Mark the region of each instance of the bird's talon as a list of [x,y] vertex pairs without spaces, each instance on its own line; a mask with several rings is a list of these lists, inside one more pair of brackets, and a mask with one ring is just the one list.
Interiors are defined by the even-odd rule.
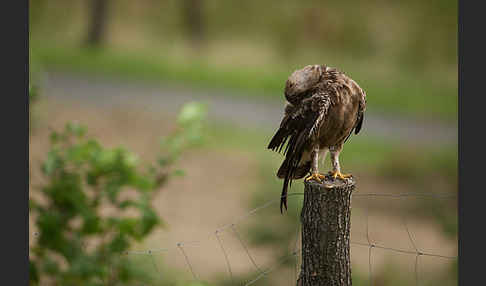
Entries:
[[332,171],[328,173],[333,177],[334,181],[336,178],[343,179],[349,178],[353,176],[350,174],[344,174],[338,171],[338,172],[337,172]]
[[319,174],[320,173],[315,173],[311,175],[306,178],[305,181],[308,181],[313,179],[318,182],[321,183],[323,178],[324,179],[325,179],[325,175]]

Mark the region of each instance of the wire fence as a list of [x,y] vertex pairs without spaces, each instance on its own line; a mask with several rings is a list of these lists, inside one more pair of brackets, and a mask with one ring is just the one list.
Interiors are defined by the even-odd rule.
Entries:
[[[151,263],[155,271],[160,275],[161,271],[154,258],[154,255],[165,253],[169,251],[178,251],[183,258],[187,267],[187,271],[191,274],[193,280],[197,281],[201,281],[200,276],[196,272],[192,260],[185,250],[185,246],[197,246],[210,239],[215,239],[224,258],[228,275],[233,285],[240,285],[235,283],[235,277],[231,263],[228,257],[228,253],[221,235],[224,232],[230,232],[237,240],[246,254],[248,261],[256,271],[254,278],[244,282],[243,286],[249,286],[266,277],[284,263],[291,259],[294,259],[293,284],[298,279],[298,266],[300,255],[300,249],[298,244],[300,232],[300,221],[298,221],[294,240],[293,250],[279,259],[272,265],[265,267],[260,266],[255,258],[251,253],[246,242],[238,230],[238,225],[258,212],[271,206],[278,203],[281,197],[267,201],[263,204],[236,218],[231,222],[220,227],[209,233],[198,240],[188,241],[181,241],[173,245],[166,248],[156,248],[141,250],[130,250],[120,254],[123,255],[146,255],[150,257]],[[420,257],[432,257],[438,259],[443,259],[452,260],[458,257],[430,252],[426,250],[418,248],[412,233],[409,228],[406,220],[403,220],[403,225],[406,231],[413,250],[395,248],[379,244],[373,241],[370,236],[369,223],[369,214],[368,207],[366,207],[366,242],[354,241],[350,242],[351,246],[364,247],[368,248],[368,276],[369,286],[373,285],[373,249],[379,249],[400,254],[415,255],[414,273],[415,285],[420,285],[419,270],[418,272]],[[353,194],[352,198],[356,199],[377,198],[392,198],[396,199],[407,198],[436,199],[453,199],[458,197],[456,195],[446,194],[433,194],[413,193],[393,194],[371,193]],[[304,193],[290,193],[286,196],[290,197],[304,196]],[[39,233],[34,233],[35,237]]]
[[[292,252],[278,260],[276,264],[266,268],[259,267],[255,259],[251,254],[246,244],[237,229],[237,224],[258,212],[279,202],[281,198],[277,198],[269,201],[239,217],[235,219],[230,223],[218,228],[206,237],[197,241],[179,242],[175,245],[180,249],[180,251],[194,280],[199,281],[198,275],[194,272],[194,268],[190,259],[184,251],[184,246],[188,244],[194,245],[200,243],[204,240],[215,236],[225,259],[226,267],[231,281],[234,281],[234,277],[231,264],[226,250],[219,233],[226,231],[231,231],[235,236],[244,250],[247,256],[249,261],[253,266],[258,274],[251,280],[242,285],[248,286],[267,276],[271,272],[278,268],[279,265],[292,258],[295,258],[294,282],[297,279],[299,251],[298,244],[298,237],[300,233],[300,225],[299,223],[296,231],[294,248]],[[380,249],[402,254],[415,255],[415,263],[414,267],[415,281],[416,285],[419,285],[419,277],[418,273],[419,257],[425,256],[443,259],[455,259],[457,256],[450,256],[429,252],[418,248],[411,232],[405,220],[403,223],[410,242],[414,250],[410,250],[390,247],[373,242],[370,236],[368,211],[366,211],[366,242],[350,241],[351,245],[359,246],[368,248],[368,272],[369,285],[373,285],[373,273],[372,269],[373,261],[373,249]],[[397,199],[410,197],[428,199],[442,199],[455,198],[455,195],[443,194],[425,194],[419,193],[389,194],[370,193],[366,194],[355,194],[352,198],[374,198],[372,197],[395,198]],[[127,251],[126,255],[135,254],[151,255],[154,253],[170,250],[167,248],[139,251]],[[304,193],[289,193],[288,197],[302,196]],[[153,268],[158,271],[157,267]]]

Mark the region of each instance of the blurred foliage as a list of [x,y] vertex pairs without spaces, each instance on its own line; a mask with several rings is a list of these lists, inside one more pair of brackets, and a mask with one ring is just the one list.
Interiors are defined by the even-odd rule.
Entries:
[[274,98],[282,99],[283,84],[290,72],[307,64],[322,63],[337,67],[356,79],[368,93],[370,110],[394,112],[398,111],[406,114],[457,120],[457,1],[448,0],[436,1],[321,1],[266,0],[228,1],[201,0],[203,43],[193,47],[192,33],[187,28],[185,1],[124,0],[111,3],[108,14],[105,44],[101,49],[83,49],[81,43],[85,38],[90,19],[90,1],[37,0],[30,5],[31,45],[42,61],[50,67],[169,81],[175,81],[219,88],[244,89],[257,96],[269,94]]
[[[202,4],[200,8],[203,19],[199,24],[205,32],[206,50],[216,46],[231,46],[234,50],[253,43],[269,49],[282,60],[291,62],[305,51],[316,52],[330,58],[336,55],[347,55],[354,60],[384,57],[400,65],[422,67],[432,64],[443,63],[456,65],[457,37],[457,1],[450,0],[412,1],[389,1],[381,0],[365,1],[330,1],[308,0],[304,1],[282,0],[265,0],[229,1],[201,0]],[[147,46],[151,45],[163,48],[178,48],[179,43],[191,44],[191,31],[187,26],[185,1],[167,0],[163,1],[145,0],[133,1],[121,0],[109,6],[107,43],[112,46]],[[33,38],[43,38],[60,42],[67,41],[80,44],[88,29],[92,1],[35,0],[30,3],[30,22]]]
[[49,281],[57,285],[131,285],[135,281],[148,283],[150,278],[145,270],[130,262],[123,254],[129,249],[132,242],[140,242],[158,226],[164,225],[151,204],[151,200],[166,183],[171,176],[181,172],[172,170],[175,162],[182,152],[200,143],[202,139],[205,116],[205,106],[194,102],[184,106],[179,116],[177,129],[162,142],[163,152],[156,165],[149,165],[145,171],[140,170],[139,161],[136,155],[120,147],[112,149],[104,148],[97,140],[86,138],[86,129],[76,124],[68,123],[62,132],[53,131],[50,136],[51,147],[42,166],[42,172],[46,180],[40,187],[40,196],[31,195],[29,202],[30,214],[35,220],[37,238],[31,248],[29,261],[31,283],[42,285]]
[[196,102],[189,102],[184,105],[177,119],[178,128],[174,131],[173,136],[165,138],[161,142],[165,150],[168,151],[166,155],[159,160],[160,164],[172,164],[181,154],[181,152],[191,147],[200,146],[204,143],[204,136],[203,138],[205,120],[207,113],[207,109],[206,105]]

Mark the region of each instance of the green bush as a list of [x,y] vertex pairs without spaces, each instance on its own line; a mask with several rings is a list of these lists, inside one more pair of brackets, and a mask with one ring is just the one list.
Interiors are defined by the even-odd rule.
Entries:
[[37,230],[36,237],[29,255],[31,284],[76,285],[129,285],[136,281],[147,283],[150,276],[130,262],[124,254],[130,247],[131,243],[141,241],[157,227],[162,225],[162,221],[151,204],[151,200],[160,188],[165,185],[170,177],[181,173],[173,170],[174,163],[182,152],[200,142],[202,138],[202,130],[205,113],[204,107],[196,102],[184,106],[178,121],[178,128],[162,142],[163,152],[156,164],[149,165],[147,169],[142,171],[136,155],[123,148],[106,149],[94,139],[85,138],[85,128],[75,124],[67,124],[63,132],[53,132],[50,136],[51,146],[41,170],[45,178],[39,192],[31,194],[29,204],[31,217],[34,219]]

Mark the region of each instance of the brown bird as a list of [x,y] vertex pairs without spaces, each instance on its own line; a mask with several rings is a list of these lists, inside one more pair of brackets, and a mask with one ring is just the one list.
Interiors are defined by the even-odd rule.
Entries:
[[288,101],[285,107],[285,113],[279,128],[267,148],[280,153],[287,142],[284,152],[285,158],[277,173],[278,178],[284,179],[280,207],[281,212],[284,205],[287,210],[287,191],[293,179],[304,178],[310,171],[310,175],[304,180],[315,180],[319,182],[326,176],[318,172],[318,161],[319,155],[324,160],[329,150],[331,154],[332,169],[329,173],[334,179],[338,178],[343,179],[352,176],[341,172],[339,161],[339,156],[344,144],[352,133],[358,134],[362,127],[366,105],[366,94],[355,81],[336,69],[322,65],[310,65],[292,73],[286,82],[285,91],[285,97]]

